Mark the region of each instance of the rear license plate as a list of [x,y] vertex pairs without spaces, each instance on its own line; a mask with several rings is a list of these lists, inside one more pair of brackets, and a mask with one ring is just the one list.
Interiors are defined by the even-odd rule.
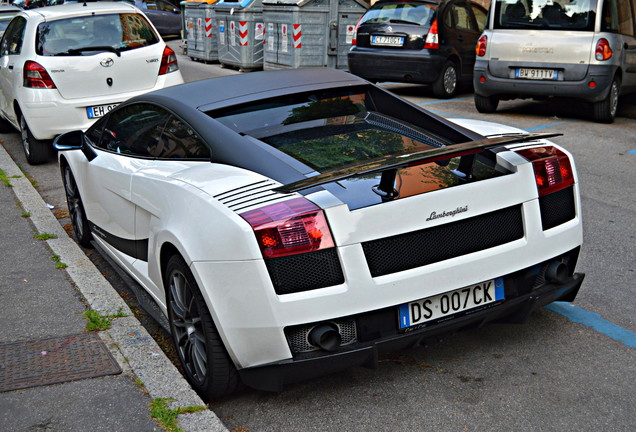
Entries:
[[106,104],[108,105],[103,105],[88,107],[86,108],[87,112],[87,115],[90,119],[102,117],[116,107],[119,104]]
[[371,44],[378,46],[402,46],[404,43],[404,37],[400,36],[393,36],[371,35]]
[[515,73],[515,77],[517,78],[535,80],[558,80],[558,71],[551,69],[545,69],[523,68],[517,68]]
[[495,279],[416,301],[398,306],[399,316],[399,328],[404,329],[449,316],[465,311],[499,301],[504,299],[504,285],[503,278],[501,277]]

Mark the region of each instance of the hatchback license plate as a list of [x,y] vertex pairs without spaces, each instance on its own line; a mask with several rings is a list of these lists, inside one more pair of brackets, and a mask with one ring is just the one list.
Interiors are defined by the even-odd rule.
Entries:
[[88,118],[92,119],[95,118],[99,118],[103,116],[109,112],[117,106],[119,104],[106,104],[108,105],[103,105],[88,107],[86,109]]
[[371,35],[371,44],[379,46],[402,46],[404,43],[404,37],[400,36],[393,36]]
[[494,279],[434,296],[401,305],[398,307],[399,315],[399,329],[405,329],[448,316],[475,308],[504,299],[504,286],[503,277]]
[[545,69],[523,68],[518,68],[515,73],[515,77],[518,78],[534,80],[558,80],[558,71],[551,69]]

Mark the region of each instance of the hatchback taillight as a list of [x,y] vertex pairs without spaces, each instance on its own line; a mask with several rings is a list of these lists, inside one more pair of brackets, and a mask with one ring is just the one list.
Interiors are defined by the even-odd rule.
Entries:
[[611,58],[613,53],[608,40],[604,38],[602,38],[597,41],[595,52],[595,57],[597,61],[602,61],[607,60]]
[[482,35],[479,39],[476,46],[475,51],[477,56],[481,57],[485,56],[486,52],[487,44],[488,39],[486,35]]
[[357,44],[357,33],[361,22],[364,17],[364,16],[360,18],[357,23],[353,34],[352,42],[352,46],[356,46]]
[[27,88],[53,89],[57,88],[46,69],[38,63],[33,61],[26,61],[23,68],[23,86]]
[[175,52],[169,47],[167,45],[164,49],[160,66],[159,75],[163,75],[169,73],[177,71],[179,69]]
[[305,198],[301,197],[266,206],[240,214],[251,226],[254,231],[258,243],[263,255],[266,259],[309,252],[335,247],[326,218],[322,210]]
[[515,152],[519,154],[532,163],[534,171],[536,184],[539,192],[539,196],[543,196],[574,185],[574,176],[570,160],[566,154],[555,147],[551,146],[545,146],[526,149],[516,150]]
[[438,23],[436,18],[431,24],[431,26],[425,40],[424,49],[439,49]]

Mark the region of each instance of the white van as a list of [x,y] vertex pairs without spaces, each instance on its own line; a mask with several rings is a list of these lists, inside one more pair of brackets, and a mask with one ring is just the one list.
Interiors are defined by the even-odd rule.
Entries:
[[592,102],[594,119],[599,122],[611,123],[616,116],[618,95],[636,90],[636,30],[635,26],[636,0],[493,0],[486,29],[480,38],[476,47],[477,58],[474,69],[475,104],[478,112],[491,113],[495,111],[500,100],[522,98],[571,97]]

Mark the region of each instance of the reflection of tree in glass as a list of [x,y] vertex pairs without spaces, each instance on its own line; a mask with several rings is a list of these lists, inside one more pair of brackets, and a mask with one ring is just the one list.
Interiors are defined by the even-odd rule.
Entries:
[[288,125],[308,121],[356,114],[364,110],[364,106],[355,105],[352,100],[348,98],[336,98],[338,99],[320,100],[313,101],[307,104],[292,109],[290,114],[283,122],[284,125]]
[[317,138],[298,141],[293,138],[285,144],[283,136],[278,136],[276,146],[281,150],[304,162],[320,171],[328,168],[341,167],[352,164],[359,163],[375,158],[387,155],[403,153],[405,149],[405,143],[402,136],[395,134],[368,128],[370,129],[353,130],[348,133],[340,133]]

